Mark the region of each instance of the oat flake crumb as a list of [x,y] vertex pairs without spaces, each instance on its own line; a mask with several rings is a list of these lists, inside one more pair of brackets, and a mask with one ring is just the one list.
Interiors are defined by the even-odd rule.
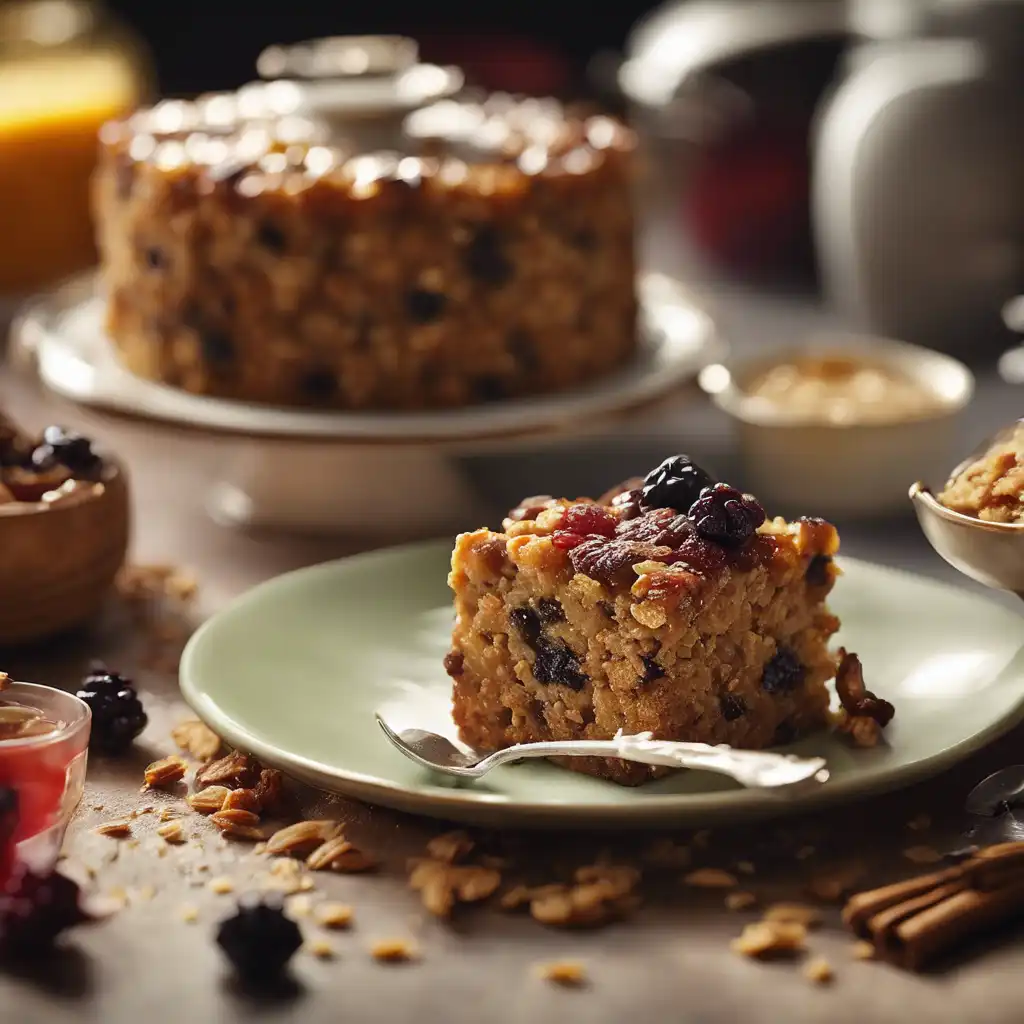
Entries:
[[114,838],[122,838],[131,836],[132,832],[131,827],[131,822],[127,819],[109,821],[98,826],[93,830],[98,834],[108,836]]
[[859,960],[871,960],[875,958],[875,949],[871,942],[865,940],[861,940],[853,944],[850,951],[853,958]]
[[738,881],[734,875],[729,872],[716,868],[702,868],[691,872],[684,876],[683,883],[691,887],[706,888],[731,888],[738,885]]
[[180,820],[170,820],[158,827],[156,831],[158,835],[168,843],[175,844],[181,844],[185,843],[187,838],[182,824]]
[[354,913],[352,906],[340,903],[325,903],[318,910],[316,916],[317,923],[326,928],[335,929],[343,929],[349,927],[353,921]]
[[219,876],[210,880],[208,884],[209,891],[219,895],[224,895],[232,893],[235,887],[233,880],[225,876]]
[[181,920],[186,923],[196,923],[199,919],[199,912],[197,907],[190,905],[188,905],[181,908],[180,913]]
[[758,958],[799,952],[805,948],[806,928],[801,924],[793,922],[759,921],[746,926],[740,936],[731,943],[731,949],[738,954],[753,958]]
[[764,913],[763,920],[769,921],[800,924],[807,928],[812,927],[820,923],[822,914],[815,908],[801,903],[781,902],[769,906]]
[[939,862],[942,858],[942,854],[932,847],[924,845],[918,845],[907,848],[903,852],[903,856],[908,860],[915,864],[927,865]]
[[409,962],[417,959],[418,955],[416,948],[409,940],[401,939],[389,939],[376,942],[371,948],[371,955],[378,961],[389,963],[400,963]]
[[545,980],[567,987],[579,987],[587,983],[587,975],[585,967],[582,962],[573,960],[563,960],[538,965],[537,971],[540,977]]
[[732,892],[727,893],[724,901],[726,908],[732,911],[740,911],[754,906],[757,902],[757,898],[752,892],[741,890],[737,890]]
[[324,939],[314,939],[305,944],[310,954],[320,959],[332,959],[335,955],[335,951],[331,943]]
[[817,984],[828,984],[833,980],[834,974],[830,963],[822,957],[814,957],[808,961],[803,970],[804,976],[809,980]]

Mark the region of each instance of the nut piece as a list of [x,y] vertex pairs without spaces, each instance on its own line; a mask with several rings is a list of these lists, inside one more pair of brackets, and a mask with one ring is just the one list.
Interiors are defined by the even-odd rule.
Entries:
[[168,843],[173,844],[181,844],[186,842],[186,835],[182,824],[180,820],[171,820],[159,826],[156,831],[158,835]]
[[376,859],[371,855],[355,847],[342,836],[337,836],[326,841],[306,857],[306,865],[311,870],[331,870],[344,873],[357,873],[371,870],[376,867]]
[[160,788],[172,785],[183,778],[187,770],[187,765],[183,758],[176,755],[172,755],[156,761],[147,766],[144,775],[146,788]]
[[429,841],[426,848],[428,856],[436,860],[453,863],[463,860],[475,849],[475,843],[465,830],[455,830],[436,836]]
[[259,817],[251,812],[240,809],[220,810],[210,816],[211,822],[220,830],[223,835],[234,838],[254,840],[260,840],[264,838],[263,833],[258,827],[260,821]]
[[212,762],[222,750],[222,740],[207,726],[196,718],[181,723],[171,731],[171,736],[174,742],[184,751],[203,763]]
[[802,924],[791,922],[759,921],[745,926],[740,936],[731,943],[731,949],[738,954],[754,958],[799,952],[805,948],[806,929]]
[[226,787],[214,785],[201,790],[188,796],[187,801],[191,808],[201,814],[212,814],[222,809],[230,792]]
[[306,944],[306,948],[310,954],[320,959],[330,959],[334,957],[335,951],[331,943],[324,939],[319,938],[310,940]]
[[234,890],[234,882],[229,877],[223,876],[219,876],[210,880],[208,884],[209,891],[219,895],[231,894]]
[[809,980],[817,984],[828,984],[833,980],[834,976],[832,968],[829,962],[824,957],[815,957],[808,961],[803,970],[804,976]]
[[349,905],[331,902],[322,904],[316,911],[316,922],[323,927],[331,929],[344,929],[351,925],[354,914],[353,908]]
[[732,874],[719,868],[701,868],[688,873],[683,879],[684,884],[692,887],[705,888],[731,888],[738,885],[738,879]]
[[501,884],[501,874],[495,869],[472,865],[456,865],[434,860],[421,860],[413,863],[408,883],[412,889],[420,892],[424,907],[435,916],[446,917],[450,915],[456,902],[478,902],[491,896]]
[[587,975],[585,967],[581,961],[566,960],[537,965],[537,973],[542,979],[568,987],[579,987],[587,983]]
[[802,904],[781,902],[772,905],[767,908],[763,916],[764,921],[787,923],[799,923],[807,929],[821,923],[821,914],[816,908]]
[[247,810],[258,815],[262,808],[254,789],[239,789],[237,790],[227,790],[221,809],[226,810],[238,809]]
[[415,946],[410,941],[403,939],[388,939],[375,942],[371,948],[371,955],[378,961],[389,963],[401,963],[413,961],[419,957]]
[[272,855],[292,854],[299,855],[308,854],[326,841],[337,837],[341,831],[342,825],[334,820],[305,820],[285,827],[274,833],[267,842],[266,852]]
[[213,785],[219,785],[230,789],[254,787],[258,782],[261,771],[259,763],[253,758],[238,751],[235,751],[204,766],[196,775],[196,790]]
[[132,835],[131,822],[125,819],[106,822],[98,826],[94,830],[97,834],[107,836],[114,838],[123,838]]
[[850,951],[853,958],[859,960],[870,960],[875,958],[876,951],[874,946],[871,942],[864,940],[860,940],[853,944]]

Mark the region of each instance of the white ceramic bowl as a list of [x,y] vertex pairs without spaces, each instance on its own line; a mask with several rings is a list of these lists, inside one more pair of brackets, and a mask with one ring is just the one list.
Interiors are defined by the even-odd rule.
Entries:
[[[733,362],[706,367],[698,377],[702,388],[734,422],[743,469],[743,484],[768,507],[770,514],[813,514],[828,517],[877,517],[906,510],[908,480],[944,479],[958,452],[958,426],[961,415],[973,395],[974,379],[967,367],[950,357],[907,343],[852,334],[831,333],[804,344]],[[900,371],[925,386],[938,399],[935,410],[917,418],[878,423],[838,423],[815,419],[750,396],[746,389],[758,375],[782,361],[829,353],[857,356]]]

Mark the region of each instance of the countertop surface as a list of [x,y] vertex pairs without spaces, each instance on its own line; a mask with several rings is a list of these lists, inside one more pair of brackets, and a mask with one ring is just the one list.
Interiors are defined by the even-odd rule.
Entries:
[[[202,502],[231,450],[218,440],[70,408],[8,370],[0,372],[0,403],[31,428],[53,421],[72,423],[119,452],[130,466],[134,498],[134,564],[169,563],[194,572],[200,596],[184,618],[172,609],[146,623],[115,599],[98,622],[81,634],[1,656],[0,667],[20,678],[73,687],[95,657],[137,678],[152,722],[126,759],[92,759],[86,795],[66,842],[69,870],[95,873],[90,885],[124,906],[100,925],[76,931],[48,961],[0,974],[0,1021],[70,1021],[84,1017],[120,1024],[142,1021],[383,1020],[476,1024],[485,1020],[547,1022],[578,1015],[596,1023],[638,1019],[714,1022],[904,1020],[909,1012],[933,1022],[1017,1020],[1024,987],[1024,935],[1008,934],[921,977],[850,957],[851,940],[831,908],[810,943],[836,970],[833,985],[814,987],[792,963],[753,963],[730,952],[729,942],[752,916],[724,910],[721,892],[686,889],[677,871],[645,872],[643,907],[623,921],[594,931],[560,931],[490,908],[470,908],[449,923],[430,918],[406,883],[406,862],[440,826],[305,791],[298,793],[308,811],[342,818],[353,841],[381,858],[381,870],[368,875],[317,875],[313,899],[341,900],[355,908],[353,928],[329,935],[336,956],[319,960],[306,950],[294,958],[294,988],[256,996],[231,983],[212,933],[239,893],[258,888],[267,864],[239,843],[224,843],[202,819],[183,810],[195,840],[169,848],[155,834],[159,813],[141,814],[133,823],[134,839],[117,840],[93,834],[94,826],[149,804],[184,809],[180,795],[140,795],[144,764],[174,750],[169,729],[189,715],[176,690],[175,658],[190,626],[251,586],[283,571],[361,550],[359,539],[246,534],[217,526],[206,516]],[[954,842],[965,792],[988,771],[1012,762],[1024,734],[1021,729],[948,774],[906,792],[791,823],[719,830],[696,844],[694,863],[728,867],[740,858],[756,865],[748,887],[763,896],[797,898],[812,873],[852,859],[869,866],[868,878],[890,880],[914,871],[900,853],[910,845]],[[732,460],[727,424],[696,395],[687,395],[656,424],[557,450],[467,463],[465,469],[497,505],[508,505],[525,493],[593,493],[674,451],[687,450],[721,468]],[[787,341],[828,321],[809,304],[721,290],[710,298],[722,330],[739,349]],[[486,842],[551,878],[558,864],[591,864],[603,850],[637,865],[653,837],[546,834],[487,837]],[[972,586],[938,561],[907,511],[904,517],[874,524],[840,523],[844,552]],[[979,389],[964,431],[963,450],[1020,413],[1019,394],[988,369],[979,370]],[[583,960],[591,980],[580,990],[563,989],[534,975],[536,963],[567,958]],[[379,964],[368,953],[372,941],[392,936],[415,940],[421,959],[406,965]],[[907,822],[925,812],[933,824],[924,832],[909,831]],[[215,895],[207,882],[230,877],[234,893]],[[416,498],[396,488],[396,507]]]

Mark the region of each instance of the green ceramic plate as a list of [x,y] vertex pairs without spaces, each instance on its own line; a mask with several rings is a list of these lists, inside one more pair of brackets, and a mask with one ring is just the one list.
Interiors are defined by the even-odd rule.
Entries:
[[689,771],[631,790],[534,761],[499,769],[474,783],[457,782],[420,769],[390,747],[372,719],[376,708],[400,706],[427,729],[450,732],[447,677],[442,667],[451,621],[446,580],[450,547],[445,541],[380,551],[288,574],[255,588],[202,627],[188,645],[181,663],[181,689],[196,713],[229,742],[314,785],[376,803],[427,815],[491,825],[566,826],[678,825],[778,815],[899,787],[944,769],[994,738],[1021,717],[1024,699],[1024,620],[1008,610],[960,590],[851,559],[831,601],[844,623],[839,641],[862,655],[869,686],[898,707],[886,744],[873,750],[852,750],[840,739],[824,734],[793,746],[795,751],[825,755],[832,773],[830,781],[809,795],[791,796],[742,789],[728,779]]

